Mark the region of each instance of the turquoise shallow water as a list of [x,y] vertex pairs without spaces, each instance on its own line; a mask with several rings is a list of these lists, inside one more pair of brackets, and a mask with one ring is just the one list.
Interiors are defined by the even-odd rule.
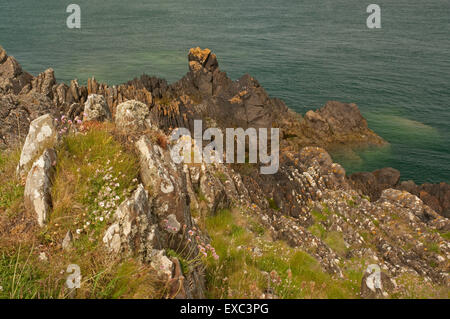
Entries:
[[[187,73],[187,50],[194,46],[209,47],[217,54],[221,68],[235,79],[247,72],[256,77],[272,96],[280,97],[292,108],[302,113],[311,108],[318,108],[331,99],[357,103],[372,129],[391,143],[391,147],[380,150],[371,150],[345,158],[336,155],[349,172],[391,166],[400,170],[404,179],[413,179],[417,182],[450,182],[450,0],[434,0],[430,1],[406,0],[386,1],[336,0],[227,0],[170,0],[160,1],[138,0],[123,1],[77,0],[70,1],[52,0],[0,0],[0,44],[30,72],[37,75],[48,67],[54,68],[58,81],[67,81],[77,77],[83,83],[90,76],[111,84],[124,82],[145,72],[174,81]],[[71,30],[66,27],[66,6],[75,1],[82,9],[82,30]],[[366,7],[374,1],[382,7],[382,29],[370,30],[366,27]]]

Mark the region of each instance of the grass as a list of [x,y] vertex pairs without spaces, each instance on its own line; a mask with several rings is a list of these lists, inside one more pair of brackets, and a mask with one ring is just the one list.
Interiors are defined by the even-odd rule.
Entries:
[[217,261],[210,260],[207,268],[207,283],[208,297],[215,298],[260,298],[263,294],[272,293],[281,298],[356,298],[359,282],[355,284],[350,280],[336,280],[330,275],[322,271],[318,262],[311,256],[302,250],[290,247],[282,241],[261,240],[260,234],[251,229],[255,222],[251,217],[241,214],[238,209],[220,211],[217,215],[207,218],[207,228],[212,240],[212,244],[221,258]]
[[137,185],[138,162],[136,156],[123,148],[120,143],[115,140],[108,130],[98,128],[94,128],[84,134],[67,136],[58,150],[58,161],[56,169],[56,176],[52,190],[53,210],[47,228],[42,232],[51,240],[60,242],[69,228],[74,235],[78,232],[81,238],[77,242],[77,246],[86,246],[86,249],[91,250],[104,230],[108,222],[112,217],[116,207],[130,195]]
[[269,206],[272,210],[273,209],[277,211],[280,209],[273,198],[267,198],[268,204],[269,202]]
[[341,232],[333,231],[328,231],[322,223],[328,219],[329,212],[328,208],[322,212],[314,209],[310,212],[314,220],[314,224],[309,227],[308,230],[317,237],[321,239],[332,249],[340,256],[345,256],[348,251],[343,236]]
[[[42,229],[22,227],[19,234],[3,232],[0,237],[0,298],[164,298],[164,283],[158,279],[154,270],[131,259],[121,260],[107,253],[102,244],[102,236],[115,209],[137,186],[138,163],[137,157],[120,143],[115,137],[113,127],[107,124],[98,124],[84,133],[66,135],[57,150],[58,160],[52,192],[53,208],[48,224]],[[18,220],[12,213],[4,215],[3,211],[25,214],[24,208],[20,204],[23,200],[23,187],[15,176],[15,172],[20,152],[0,152],[0,169],[4,180],[0,187],[0,226],[5,227],[15,223],[22,224],[24,219]],[[69,264],[78,264],[81,270],[82,278],[82,287],[74,292],[69,291],[65,284],[68,275],[66,271]],[[74,235],[73,249],[69,251],[62,251],[60,243],[69,229]],[[47,260],[39,260],[40,253],[46,254]]]
[[16,168],[20,158],[20,148],[12,151],[0,151],[0,176],[2,176],[2,183],[0,183],[0,212],[5,211],[11,213],[13,213],[17,207],[19,205],[23,195],[24,187],[20,182],[18,177],[16,175]]
[[59,290],[56,283],[51,280],[52,278],[47,275],[43,269],[34,265],[37,264],[36,257],[34,253],[34,247],[20,247],[7,247],[10,249],[5,249],[5,247],[0,248],[0,285],[2,288],[0,291],[0,299],[13,299],[50,298],[59,296]]

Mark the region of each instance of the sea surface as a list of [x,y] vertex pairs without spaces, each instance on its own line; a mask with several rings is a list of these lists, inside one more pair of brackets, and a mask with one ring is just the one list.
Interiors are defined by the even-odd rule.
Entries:
[[[303,114],[308,110],[322,107],[328,99],[357,103],[372,129],[391,143],[390,147],[357,152],[351,156],[334,154],[334,159],[342,163],[349,172],[368,170],[389,166],[400,169],[403,180],[412,179],[418,183],[450,181],[450,0],[373,0],[369,1],[353,0],[195,0],[70,0],[0,0],[0,44],[21,63],[24,69],[35,75],[50,67],[54,69],[58,81],[68,82],[75,77],[82,83],[92,76],[101,81],[113,84],[123,83],[143,73],[164,78],[171,82],[180,78],[188,71],[187,60],[188,49],[195,46],[208,47],[217,54],[221,69],[235,80],[247,72],[255,77],[267,90],[271,96],[282,98],[289,107]],[[374,2],[381,7],[381,29],[367,29],[367,5]],[[71,2],[81,6],[81,29],[68,29],[66,8]]]

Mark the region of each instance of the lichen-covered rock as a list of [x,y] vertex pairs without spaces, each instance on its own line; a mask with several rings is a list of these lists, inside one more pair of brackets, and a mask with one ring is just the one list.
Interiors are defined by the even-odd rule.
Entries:
[[141,102],[135,100],[131,100],[122,103],[118,105],[116,110],[115,119],[116,125],[120,128],[124,130],[135,131],[139,131],[144,130],[150,127],[151,125],[149,118],[149,107],[145,104]]
[[92,94],[87,97],[84,107],[84,121],[108,121],[112,120],[111,112],[104,97],[102,95]]
[[25,141],[17,169],[17,174],[22,178],[24,178],[36,158],[42,154],[45,149],[54,147],[58,139],[56,124],[49,113],[38,118],[31,122],[28,134]]
[[170,280],[172,277],[173,266],[173,262],[165,255],[165,251],[163,250],[153,250],[150,264],[157,272],[158,276],[166,280]]
[[114,222],[107,230],[103,238],[105,244],[113,253],[133,254],[137,255],[141,260],[148,261],[153,250],[156,230],[156,226],[153,222],[149,201],[148,194],[141,183],[130,198],[124,201],[117,209],[114,216]]
[[27,176],[24,194],[24,199],[25,207],[31,211],[36,215],[37,221],[40,227],[44,226],[50,213],[52,207],[51,190],[53,176],[55,171],[54,167],[56,164],[56,152],[52,149],[46,149],[42,155],[34,163]]
[[153,205],[155,210],[155,214],[161,217],[166,217],[171,214],[175,215],[178,221],[189,225],[191,222],[186,220],[186,215],[189,210],[188,198],[186,197],[185,186],[186,182],[182,170],[179,165],[175,164],[172,159],[169,151],[163,149],[157,144],[153,144],[145,135],[138,140],[136,146],[140,160],[140,175],[143,183],[149,190],[153,199]]

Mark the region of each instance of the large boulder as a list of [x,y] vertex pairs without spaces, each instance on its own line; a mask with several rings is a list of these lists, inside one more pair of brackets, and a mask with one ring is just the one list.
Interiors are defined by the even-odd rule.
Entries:
[[94,94],[88,95],[88,97],[84,107],[84,111],[85,115],[84,120],[87,121],[99,121],[99,122],[112,120],[111,112],[105,99],[102,95]]
[[56,164],[56,152],[52,149],[46,149],[36,162],[35,161],[27,176],[24,194],[24,201],[25,207],[36,215],[37,221],[40,227],[44,227],[52,207],[51,190],[52,182],[55,170],[54,167]]
[[115,116],[116,126],[124,130],[133,131],[140,131],[150,127],[151,125],[149,118],[149,107],[145,104],[141,102],[134,100],[129,100],[118,105]]
[[25,141],[17,169],[17,173],[21,178],[25,177],[36,158],[39,157],[46,148],[52,148],[57,143],[58,135],[56,125],[54,119],[49,113],[38,118],[31,122],[28,134]]

